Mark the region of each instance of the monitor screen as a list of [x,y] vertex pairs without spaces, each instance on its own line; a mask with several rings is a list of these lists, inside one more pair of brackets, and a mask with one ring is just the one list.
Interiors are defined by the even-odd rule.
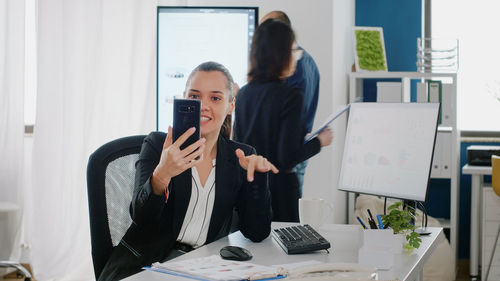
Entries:
[[166,132],[168,128],[172,123],[173,105],[172,100],[176,97],[182,97],[187,79],[191,71],[202,62],[211,61],[219,62],[229,69],[235,82],[241,87],[246,84],[247,79],[249,51],[253,34],[257,24],[258,14],[258,7],[158,7],[157,24],[157,130]]
[[439,103],[353,103],[350,109],[339,182],[339,190],[376,195],[409,200],[425,201],[430,174],[438,121]]

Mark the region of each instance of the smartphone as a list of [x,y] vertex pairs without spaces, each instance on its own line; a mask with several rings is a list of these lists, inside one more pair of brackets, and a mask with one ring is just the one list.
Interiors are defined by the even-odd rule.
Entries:
[[194,143],[200,139],[200,122],[201,104],[200,100],[186,99],[174,99],[173,126],[173,142],[174,142],[191,127],[195,127],[196,130],[180,147],[181,150]]

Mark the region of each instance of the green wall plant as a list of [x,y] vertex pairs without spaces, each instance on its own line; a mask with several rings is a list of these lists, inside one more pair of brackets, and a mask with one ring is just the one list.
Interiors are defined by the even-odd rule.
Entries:
[[359,67],[362,69],[372,71],[387,70],[385,56],[380,32],[377,30],[355,30],[356,44],[356,51],[358,58]]

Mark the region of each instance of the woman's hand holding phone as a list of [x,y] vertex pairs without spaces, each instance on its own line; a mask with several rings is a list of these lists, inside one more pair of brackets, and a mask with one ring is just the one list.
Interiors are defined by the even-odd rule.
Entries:
[[247,170],[247,180],[252,183],[255,171],[260,172],[266,172],[271,171],[276,174],[280,171],[270,162],[266,158],[262,156],[253,154],[246,157],[241,149],[237,149],[235,152],[239,160],[240,165],[243,169]]
[[158,164],[153,173],[152,180],[151,178],[154,193],[158,195],[163,194],[166,188],[170,182],[171,178],[176,176],[199,163],[203,158],[203,154],[205,146],[205,138],[200,139],[194,143],[181,150],[180,148],[183,143],[195,132],[196,128],[190,128],[179,137],[176,141],[172,143],[172,127],[169,127],[167,136],[164,143],[159,164]]

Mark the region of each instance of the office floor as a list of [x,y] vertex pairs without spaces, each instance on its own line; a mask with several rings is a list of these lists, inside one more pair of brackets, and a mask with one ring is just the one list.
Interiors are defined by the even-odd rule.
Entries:
[[476,279],[471,278],[469,274],[469,259],[459,259],[458,262],[457,267],[458,265],[458,270],[456,278],[456,281],[476,281]]

